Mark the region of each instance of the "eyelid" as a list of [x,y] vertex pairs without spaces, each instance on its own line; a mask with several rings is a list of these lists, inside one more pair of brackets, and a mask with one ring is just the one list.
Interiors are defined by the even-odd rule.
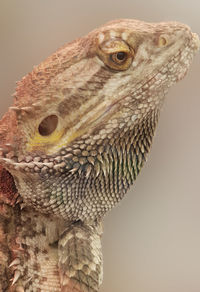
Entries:
[[105,42],[101,44],[100,48],[103,52],[107,54],[116,53],[120,51],[122,51],[128,53],[130,52],[130,47],[129,49],[128,43],[127,45],[124,41],[120,40],[115,39],[117,40],[112,40]]

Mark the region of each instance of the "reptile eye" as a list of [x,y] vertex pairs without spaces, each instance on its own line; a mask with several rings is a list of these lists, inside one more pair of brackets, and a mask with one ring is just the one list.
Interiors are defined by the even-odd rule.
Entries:
[[113,61],[118,64],[121,64],[122,63],[127,59],[128,55],[126,52],[120,51],[122,52],[116,52],[118,53],[111,54],[111,57],[112,61]]
[[47,117],[43,119],[38,128],[38,130],[41,136],[47,136],[53,133],[57,127],[58,123],[58,117],[55,115],[51,115],[47,116]]
[[119,71],[123,71],[128,69],[130,66],[133,60],[134,56],[135,53],[133,48],[127,43],[123,40],[119,38],[115,38],[117,39],[112,39],[104,42],[100,44],[100,45],[97,52],[98,53],[98,57],[102,60],[107,67],[113,70]]

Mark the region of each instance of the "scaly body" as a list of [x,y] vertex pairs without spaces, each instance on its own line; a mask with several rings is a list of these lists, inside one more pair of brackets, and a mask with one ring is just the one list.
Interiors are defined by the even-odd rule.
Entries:
[[[160,110],[169,87],[184,77],[195,53],[199,47],[198,35],[192,33],[186,25],[173,22],[157,24],[125,19],[111,22],[93,31],[86,36],[64,46],[36,68],[19,82],[16,92],[14,105],[3,118],[0,125],[1,153],[0,164],[10,172],[15,183],[19,196],[13,191],[14,203],[4,198],[3,204],[11,211],[9,228],[6,235],[5,221],[7,222],[6,213],[2,211],[2,232],[9,243],[0,276],[2,281],[14,274],[12,285],[6,289],[21,291],[97,291],[102,281],[101,224],[104,215],[120,201],[134,182],[144,163],[150,149]],[[11,270],[6,266],[11,259]]]

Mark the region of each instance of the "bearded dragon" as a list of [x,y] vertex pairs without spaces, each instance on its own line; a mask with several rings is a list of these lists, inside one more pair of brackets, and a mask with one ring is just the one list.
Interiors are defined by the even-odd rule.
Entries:
[[85,36],[63,46],[19,82],[14,97],[14,104],[0,121],[1,168],[0,183],[0,291],[50,291],[97,292],[102,282],[102,256],[101,247],[102,221],[106,213],[119,203],[135,180],[145,162],[151,146],[161,107],[169,88],[184,77],[194,56],[200,45],[199,37],[192,32],[188,26],[175,22],[151,23],[128,19],[120,19],[106,24]]

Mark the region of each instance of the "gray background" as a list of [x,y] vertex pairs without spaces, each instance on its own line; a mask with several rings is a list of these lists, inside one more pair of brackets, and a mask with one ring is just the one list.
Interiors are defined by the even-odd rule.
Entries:
[[[105,229],[103,239],[104,261],[104,282],[100,292],[120,292],[124,291],[147,292],[200,292],[200,193],[199,189],[200,135],[200,93],[200,54],[195,59],[188,76],[170,91],[162,113],[156,138],[148,161],[137,181],[119,207],[115,208],[105,219]],[[14,91],[15,81],[19,80],[37,64],[66,42],[85,34],[109,20],[119,18],[134,18],[155,22],[159,21],[174,20],[184,22],[191,26],[194,31],[200,34],[200,2],[196,0],[178,1],[170,0],[148,1],[142,0],[102,1],[76,0],[71,1],[63,0],[0,0],[0,115],[4,113],[12,102],[11,95]]]

